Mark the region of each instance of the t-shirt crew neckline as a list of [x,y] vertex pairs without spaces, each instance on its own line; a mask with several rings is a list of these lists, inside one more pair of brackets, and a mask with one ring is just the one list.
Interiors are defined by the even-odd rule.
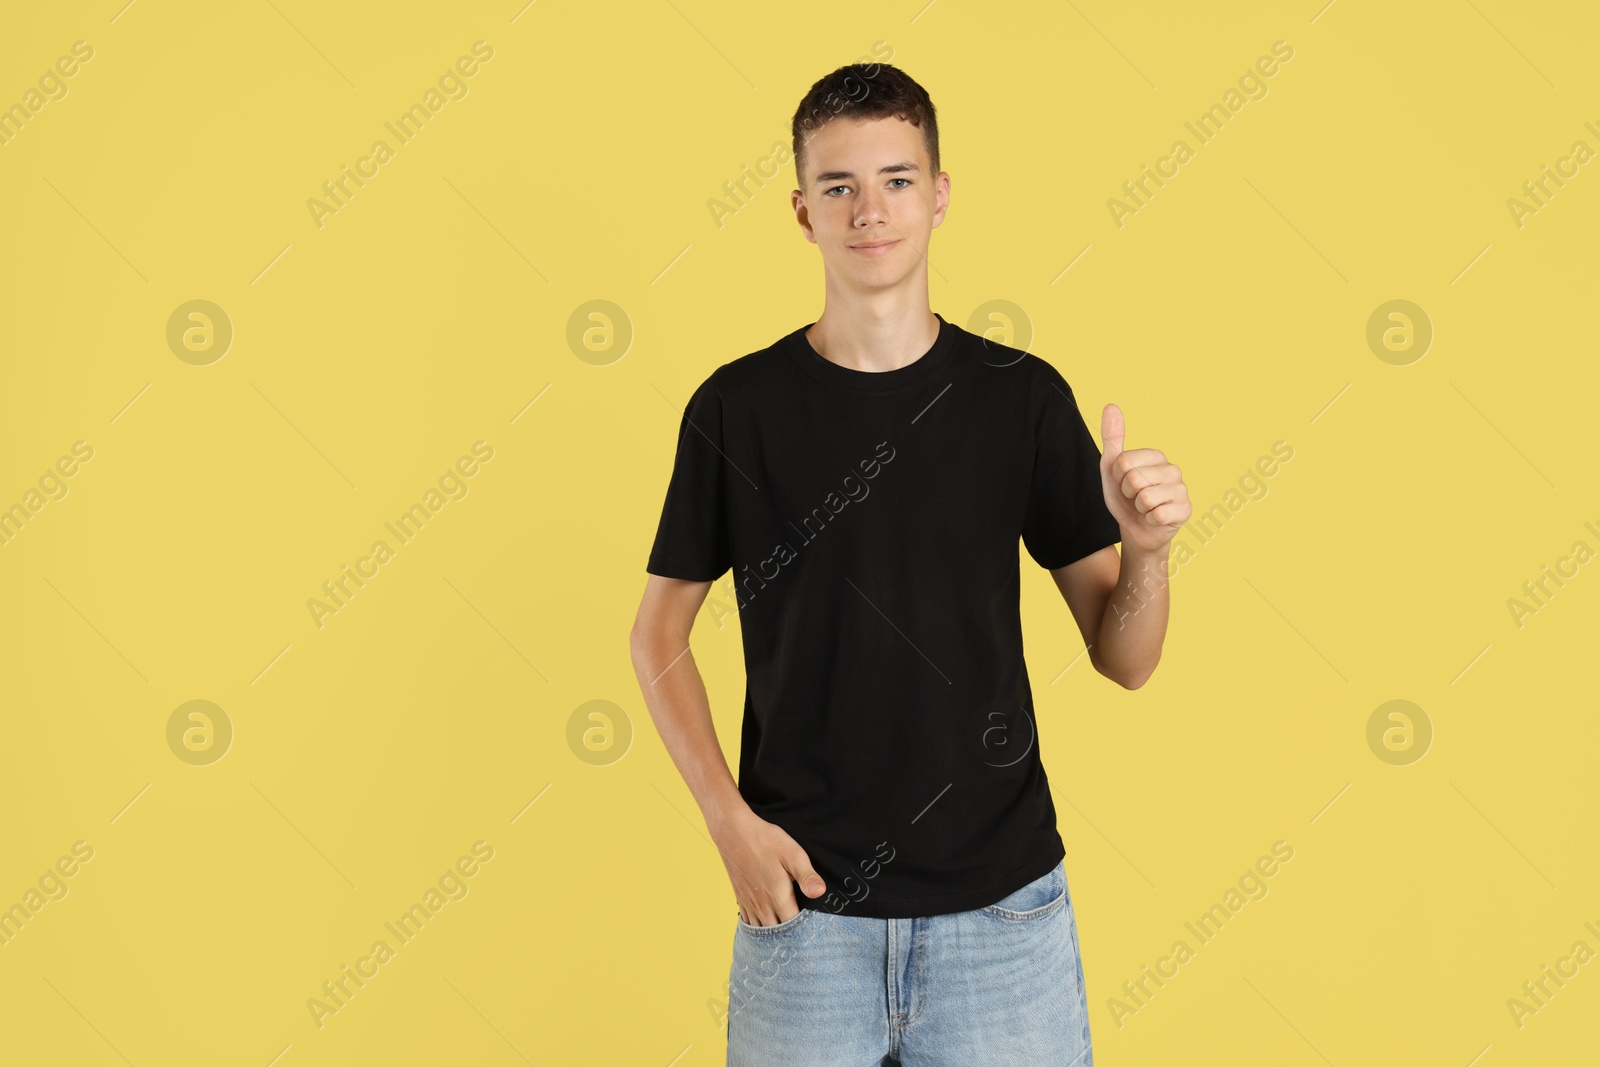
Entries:
[[948,360],[955,347],[956,328],[935,311],[940,324],[939,333],[931,348],[915,361],[890,371],[874,372],[844,367],[825,358],[813,348],[805,334],[815,322],[798,329],[783,339],[782,346],[812,376],[832,386],[857,393],[895,393],[917,386],[939,370]]

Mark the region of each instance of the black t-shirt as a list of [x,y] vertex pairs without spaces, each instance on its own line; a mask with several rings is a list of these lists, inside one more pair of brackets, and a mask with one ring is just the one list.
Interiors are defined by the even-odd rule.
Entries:
[[714,581],[733,570],[709,595],[737,601],[747,676],[737,787],[755,813],[785,829],[805,850],[829,892],[813,900],[794,887],[798,906],[884,919],[965,911],[993,903],[1052,869],[1065,855],[1040,751],[1019,620],[1019,538],[1037,566],[1056,569],[1121,540],[1102,495],[1097,448],[1063,376],[1045,359],[976,336],[940,317],[934,346],[915,362],[888,372],[857,371],[828,361],[812,348],[803,326],[769,347],[722,364],[694,391],[680,423],[675,464],[646,571],[683,580]]

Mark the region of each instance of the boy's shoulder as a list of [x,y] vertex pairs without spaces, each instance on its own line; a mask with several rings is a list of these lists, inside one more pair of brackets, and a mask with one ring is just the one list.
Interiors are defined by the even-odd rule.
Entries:
[[798,327],[763,347],[723,362],[710,371],[703,382],[703,387],[714,388],[723,395],[749,395],[750,391],[782,381],[787,362],[792,358],[782,350],[804,327]]
[[998,370],[1010,370],[1034,387],[1065,386],[1066,381],[1061,371],[1048,358],[1030,350],[1020,349],[997,341],[992,336],[974,334],[958,327],[957,345],[963,345],[985,366]]
[[1062,401],[1075,408],[1077,401],[1075,392],[1062,369],[1046,356],[999,342],[992,337],[960,330],[957,342],[968,360],[984,369],[983,379],[1037,422],[1044,411]]

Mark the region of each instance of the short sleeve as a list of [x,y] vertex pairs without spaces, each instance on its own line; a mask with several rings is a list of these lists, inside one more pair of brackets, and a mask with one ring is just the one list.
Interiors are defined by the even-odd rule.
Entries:
[[650,574],[695,581],[714,581],[732,566],[727,510],[728,461],[723,452],[722,402],[714,373],[703,382],[689,400],[679,425],[674,466],[646,570]]
[[1041,567],[1052,570],[1065,566],[1121,540],[1120,527],[1105,504],[1099,468],[1101,453],[1089,431],[1068,382],[1047,362],[1044,408],[1040,421],[1023,533],[1025,548]]

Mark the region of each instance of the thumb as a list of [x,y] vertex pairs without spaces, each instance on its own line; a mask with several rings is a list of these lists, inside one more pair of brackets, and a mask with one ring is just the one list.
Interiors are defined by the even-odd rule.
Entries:
[[1125,423],[1120,409],[1114,404],[1106,404],[1102,414],[1102,456],[1108,461],[1116,458],[1123,450]]
[[791,857],[787,868],[804,893],[809,897],[814,898],[822,894],[825,888],[824,882],[811,866],[808,858],[802,850]]

